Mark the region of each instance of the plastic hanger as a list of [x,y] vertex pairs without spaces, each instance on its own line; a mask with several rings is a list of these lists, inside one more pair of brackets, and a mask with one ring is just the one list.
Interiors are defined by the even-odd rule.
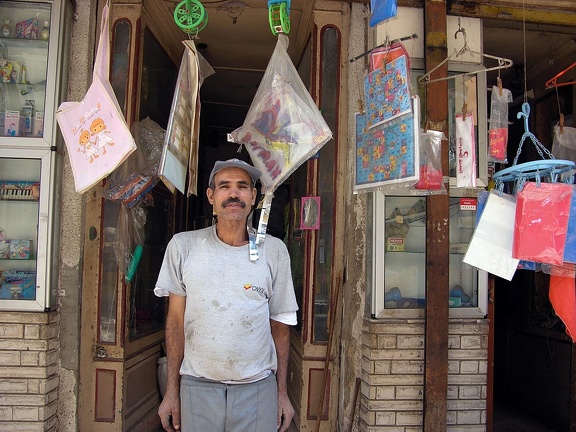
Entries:
[[574,62],[574,63],[546,82],[545,87],[545,89],[550,89],[555,87],[559,87],[563,86],[576,84],[576,80],[568,81],[570,82],[557,83],[557,79],[564,75],[565,74],[570,70],[576,67],[576,62]]
[[[468,45],[465,29],[459,27],[455,34],[455,39],[457,39],[459,33],[462,33],[464,40],[464,44],[462,48],[449,56],[428,72],[419,78],[419,84],[428,84],[434,82],[443,81],[463,76],[474,75],[479,73],[508,68],[512,66],[513,64],[512,60],[500,57],[478,52],[471,50]],[[495,60],[498,62],[498,66],[480,69],[475,71],[467,72],[440,78],[430,79],[431,74],[447,62],[464,54],[467,52],[484,58]]]

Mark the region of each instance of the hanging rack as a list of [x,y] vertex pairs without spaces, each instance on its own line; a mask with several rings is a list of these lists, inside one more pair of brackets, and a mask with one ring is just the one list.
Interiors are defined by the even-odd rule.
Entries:
[[[524,127],[525,131],[522,137],[512,166],[499,171],[494,174],[493,178],[496,183],[496,188],[500,194],[503,190],[503,183],[512,181],[516,182],[518,191],[522,190],[524,183],[531,179],[535,179],[538,186],[542,178],[549,177],[553,183],[558,180],[558,175],[570,172],[573,177],[573,172],[576,165],[573,161],[555,159],[549,150],[544,147],[529,129],[528,119],[530,114],[530,105],[525,101],[522,106],[522,111],[518,112],[517,119],[524,118]],[[526,138],[530,138],[534,145],[542,160],[528,162],[517,165],[518,159],[521,153],[523,144]],[[550,158],[551,159],[544,159],[544,153]]]
[[[511,67],[513,64],[512,60],[475,51],[468,46],[465,28],[458,27],[460,28],[455,32],[455,39],[457,39],[459,33],[462,33],[464,40],[464,44],[462,48],[449,56],[428,72],[418,79],[421,85],[425,84],[426,85],[433,82],[444,81],[450,79],[454,79],[458,77],[473,75],[483,72],[485,72],[503,69]],[[498,61],[498,66],[480,69],[475,71],[467,72],[440,78],[430,79],[431,74],[450,60],[467,53]]]
[[576,84],[576,80],[568,81],[570,82],[557,83],[557,79],[561,77],[565,74],[570,70],[576,67],[576,62],[573,63],[573,64],[569,66],[565,69],[552,78],[546,82],[545,87],[545,89],[550,89],[555,87],[559,87],[563,86]]
[[366,51],[351,59],[348,61],[351,63],[369,54],[373,51],[380,48],[390,45],[396,42],[401,42],[418,38],[418,34],[414,34],[407,36],[391,40],[389,40],[387,36],[385,42],[367,51]]

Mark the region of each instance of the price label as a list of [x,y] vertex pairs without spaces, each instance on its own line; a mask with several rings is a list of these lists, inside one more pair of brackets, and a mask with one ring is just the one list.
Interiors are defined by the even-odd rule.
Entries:
[[460,201],[460,210],[466,210],[475,211],[477,208],[477,199],[475,198],[461,198]]

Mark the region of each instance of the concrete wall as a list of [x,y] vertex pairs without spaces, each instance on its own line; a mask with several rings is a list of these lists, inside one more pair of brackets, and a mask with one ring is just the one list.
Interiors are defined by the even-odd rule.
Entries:
[[[74,432],[78,430],[78,415],[79,359],[81,297],[84,226],[84,195],[76,193],[69,159],[66,154],[64,158],[61,211],[61,239],[59,283],[60,301],[60,320],[61,324],[60,337],[61,352],[59,364],[58,432]],[[73,28],[64,30],[71,39],[68,76],[68,92],[64,92],[64,99],[68,101],[81,101],[92,80],[92,73],[96,20],[96,0],[83,0],[77,2],[74,11]],[[95,282],[94,289],[98,289]]]

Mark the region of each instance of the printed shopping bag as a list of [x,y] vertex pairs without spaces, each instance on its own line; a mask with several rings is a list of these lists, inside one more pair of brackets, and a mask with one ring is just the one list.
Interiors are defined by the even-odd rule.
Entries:
[[93,81],[84,98],[81,102],[65,102],[60,105],[56,113],[56,117],[66,145],[73,173],[76,191],[82,193],[112,172],[117,167],[136,149],[136,145],[124,118],[108,78],[110,50],[109,43],[109,3],[103,9],[100,38],[93,71]]
[[562,265],[566,239],[572,193],[572,186],[564,183],[542,183],[538,185],[534,182],[527,182],[517,194],[517,202],[514,231],[513,252],[513,257],[523,260],[556,265]]

